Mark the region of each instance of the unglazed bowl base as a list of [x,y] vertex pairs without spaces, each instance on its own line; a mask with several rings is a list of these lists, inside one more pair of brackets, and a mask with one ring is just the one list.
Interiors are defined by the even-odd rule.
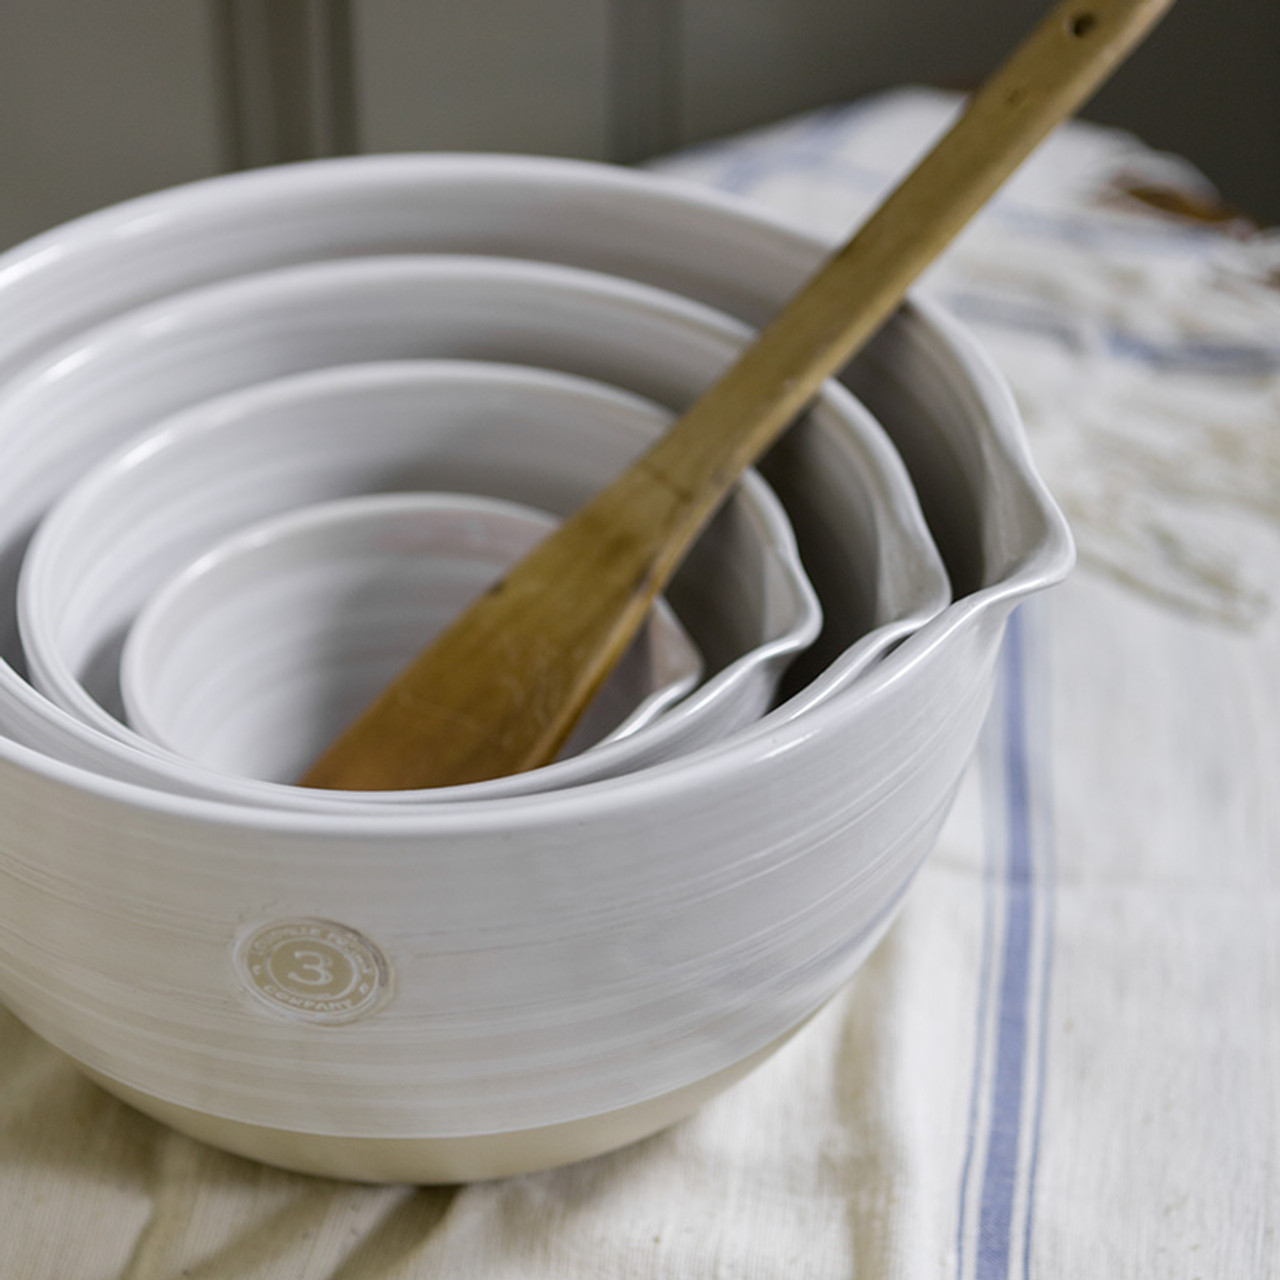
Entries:
[[100,1087],[136,1109],[182,1133],[229,1152],[278,1167],[312,1175],[374,1183],[451,1184],[492,1179],[549,1169],[613,1151],[652,1135],[687,1117],[711,1098],[736,1083],[793,1037],[799,1026],[744,1059],[705,1078],[665,1094],[623,1108],[563,1123],[509,1132],[446,1137],[377,1137],[297,1132],[212,1115],[154,1097],[82,1065],[80,1069]]

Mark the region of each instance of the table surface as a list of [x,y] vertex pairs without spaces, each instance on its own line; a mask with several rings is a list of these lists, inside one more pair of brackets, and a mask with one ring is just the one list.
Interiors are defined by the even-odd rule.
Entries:
[[[1059,131],[920,286],[970,326],[1008,376],[1023,409],[1036,459],[1074,525],[1082,563],[1069,583],[1016,613],[1004,647],[996,700],[955,808],[894,929],[843,994],[765,1066],[684,1124],[627,1150],[558,1171],[460,1188],[360,1187],[271,1170],[202,1146],[128,1110],[0,1010],[0,1274],[34,1280],[202,1278],[631,1277],[1255,1277],[1280,1275],[1280,399],[1280,241],[1221,211],[1195,170],[1124,135],[1075,124]],[[658,167],[756,200],[837,241],[945,121],[955,102],[944,94],[904,89],[663,160]]]

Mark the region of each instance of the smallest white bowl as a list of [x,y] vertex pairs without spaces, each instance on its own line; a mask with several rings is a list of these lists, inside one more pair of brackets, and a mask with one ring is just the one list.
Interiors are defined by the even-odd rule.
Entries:
[[[120,675],[125,711],[134,730],[164,747],[218,772],[275,782],[292,783],[427,642],[557,524],[555,518],[532,508],[502,500],[452,493],[401,493],[367,496],[312,505],[246,528],[215,546],[164,585],[139,612],[123,648]],[[701,678],[701,656],[667,604],[659,599],[640,633],[593,701],[561,753],[561,759],[633,734],[693,689]]]

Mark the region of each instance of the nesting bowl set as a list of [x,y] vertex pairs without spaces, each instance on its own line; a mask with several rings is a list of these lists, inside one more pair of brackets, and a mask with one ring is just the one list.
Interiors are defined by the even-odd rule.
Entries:
[[577,162],[505,157],[395,156],[320,162],[211,180],[109,208],[0,256],[0,1000],[107,1088],[149,1113],[222,1147],[296,1169],[371,1180],[455,1181],[541,1168],[614,1148],[673,1122],[766,1057],[839,989],[883,933],[938,831],[982,723],[1004,621],[1019,600],[1065,575],[1073,554],[1065,523],[1033,470],[1010,392],[960,327],[932,307],[909,301],[724,505],[562,759],[525,775],[431,792],[352,793],[303,790],[288,780],[449,610],[630,461],[704,388],[823,258],[824,245],[738,202],[655,176]]

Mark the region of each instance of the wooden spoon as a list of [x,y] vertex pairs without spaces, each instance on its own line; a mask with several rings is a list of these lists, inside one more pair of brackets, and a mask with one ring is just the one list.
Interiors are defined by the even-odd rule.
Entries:
[[1053,126],[1077,108],[1136,45],[1173,0],[1068,0],[1053,10],[974,97],[959,120],[846,245],[819,270],[741,356],[655,445],[563,524],[422,652],[304,776],[302,786],[361,790],[422,788],[483,780],[540,766],[552,760],[578,717],[635,633],[653,600],[742,471],[754,462],[884,321],[916,278]]

